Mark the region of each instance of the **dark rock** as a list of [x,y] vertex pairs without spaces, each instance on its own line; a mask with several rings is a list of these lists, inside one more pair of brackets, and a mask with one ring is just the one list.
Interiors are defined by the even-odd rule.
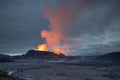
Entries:
[[23,79],[17,78],[6,74],[8,74],[8,73],[4,71],[0,70],[0,80],[25,80]]

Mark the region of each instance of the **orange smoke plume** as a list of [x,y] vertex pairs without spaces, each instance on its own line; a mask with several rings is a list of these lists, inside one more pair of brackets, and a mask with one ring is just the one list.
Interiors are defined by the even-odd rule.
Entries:
[[[61,53],[67,55],[68,55],[69,52],[71,47],[69,42],[67,38],[68,38],[68,33],[67,31],[71,28],[67,25],[73,24],[71,23],[74,22],[77,17],[77,15],[78,15],[81,8],[80,8],[79,4],[75,3],[74,4],[72,3],[67,5],[62,3],[63,2],[59,2],[55,9],[50,6],[52,5],[46,5],[45,8],[46,17],[48,18],[50,25],[49,30],[42,30],[41,33],[42,39],[43,37],[46,41],[46,44],[39,45],[37,49],[38,50],[45,50],[54,51],[54,53],[59,55]],[[64,0],[60,0],[62,1]]]

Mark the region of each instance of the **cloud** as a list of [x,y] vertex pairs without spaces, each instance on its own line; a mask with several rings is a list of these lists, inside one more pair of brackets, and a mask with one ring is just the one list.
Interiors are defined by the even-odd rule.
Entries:
[[[65,25],[63,26],[64,30],[68,33],[67,36],[67,40],[71,43],[72,47],[71,54],[76,55],[80,54],[78,55],[98,54],[102,54],[107,52],[108,51],[119,51],[120,44],[119,46],[120,36],[119,37],[120,32],[120,1],[118,0],[68,0],[60,0],[61,2],[59,5],[63,2],[62,7],[63,9],[59,12],[63,14],[64,14],[62,17],[58,14],[62,20],[66,22],[67,19],[67,23],[71,23],[69,25]],[[17,51],[20,51],[20,53],[25,53],[28,49],[33,48],[34,48],[40,43],[44,42],[44,41],[40,36],[40,31],[44,29],[49,29],[48,27],[49,23],[47,19],[45,17],[43,12],[44,7],[46,3],[50,3],[54,7],[52,8],[56,8],[56,3],[60,1],[58,0],[37,0],[33,1],[27,0],[19,0],[21,1],[13,0],[10,1],[2,0],[0,2],[0,49],[1,53],[17,53]],[[66,10],[68,10],[68,17],[64,17],[65,13]],[[75,5],[77,6],[73,8],[69,8],[72,6],[71,5]],[[70,22],[73,21],[73,23]],[[66,7],[65,9],[63,8]]]

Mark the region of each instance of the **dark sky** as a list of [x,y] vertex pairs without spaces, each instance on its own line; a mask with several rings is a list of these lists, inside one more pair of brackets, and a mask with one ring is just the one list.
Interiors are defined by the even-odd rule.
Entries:
[[[69,31],[69,35],[68,40],[71,42],[72,48],[70,52],[71,55],[87,55],[91,54],[91,55],[95,54],[96,55],[103,54],[107,52],[116,51],[120,51],[120,0],[71,0],[64,0],[66,5],[70,3],[74,3],[75,2],[83,6],[79,7],[85,9],[81,11],[74,24],[73,27],[68,30]],[[45,18],[44,7],[48,3],[56,7],[56,3],[60,0],[0,0],[0,53],[3,54],[13,54],[11,55],[18,54],[23,54],[29,50],[29,49],[33,49],[37,47],[38,44],[44,42],[44,38],[43,40],[40,35],[41,30],[50,28],[49,27],[49,23],[48,19]],[[84,2],[84,3],[81,2],[85,1]]]

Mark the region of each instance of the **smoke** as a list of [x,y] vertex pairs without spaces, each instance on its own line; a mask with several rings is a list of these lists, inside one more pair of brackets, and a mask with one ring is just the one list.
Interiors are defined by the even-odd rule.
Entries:
[[48,3],[45,7],[45,14],[47,15],[44,15],[48,18],[50,25],[49,30],[43,30],[41,33],[42,38],[45,38],[46,42],[47,47],[48,45],[49,50],[51,50],[55,51],[57,49],[61,50],[59,51],[63,53],[68,53],[71,47],[69,40],[69,38],[68,40],[71,30],[73,30],[74,26],[72,25],[74,25],[76,21],[79,16],[79,15],[83,8],[82,8],[84,3],[82,0],[82,4],[80,1],[74,0],[76,1],[70,0],[69,0],[69,4],[67,0],[59,0],[57,4],[54,8],[49,4]]

